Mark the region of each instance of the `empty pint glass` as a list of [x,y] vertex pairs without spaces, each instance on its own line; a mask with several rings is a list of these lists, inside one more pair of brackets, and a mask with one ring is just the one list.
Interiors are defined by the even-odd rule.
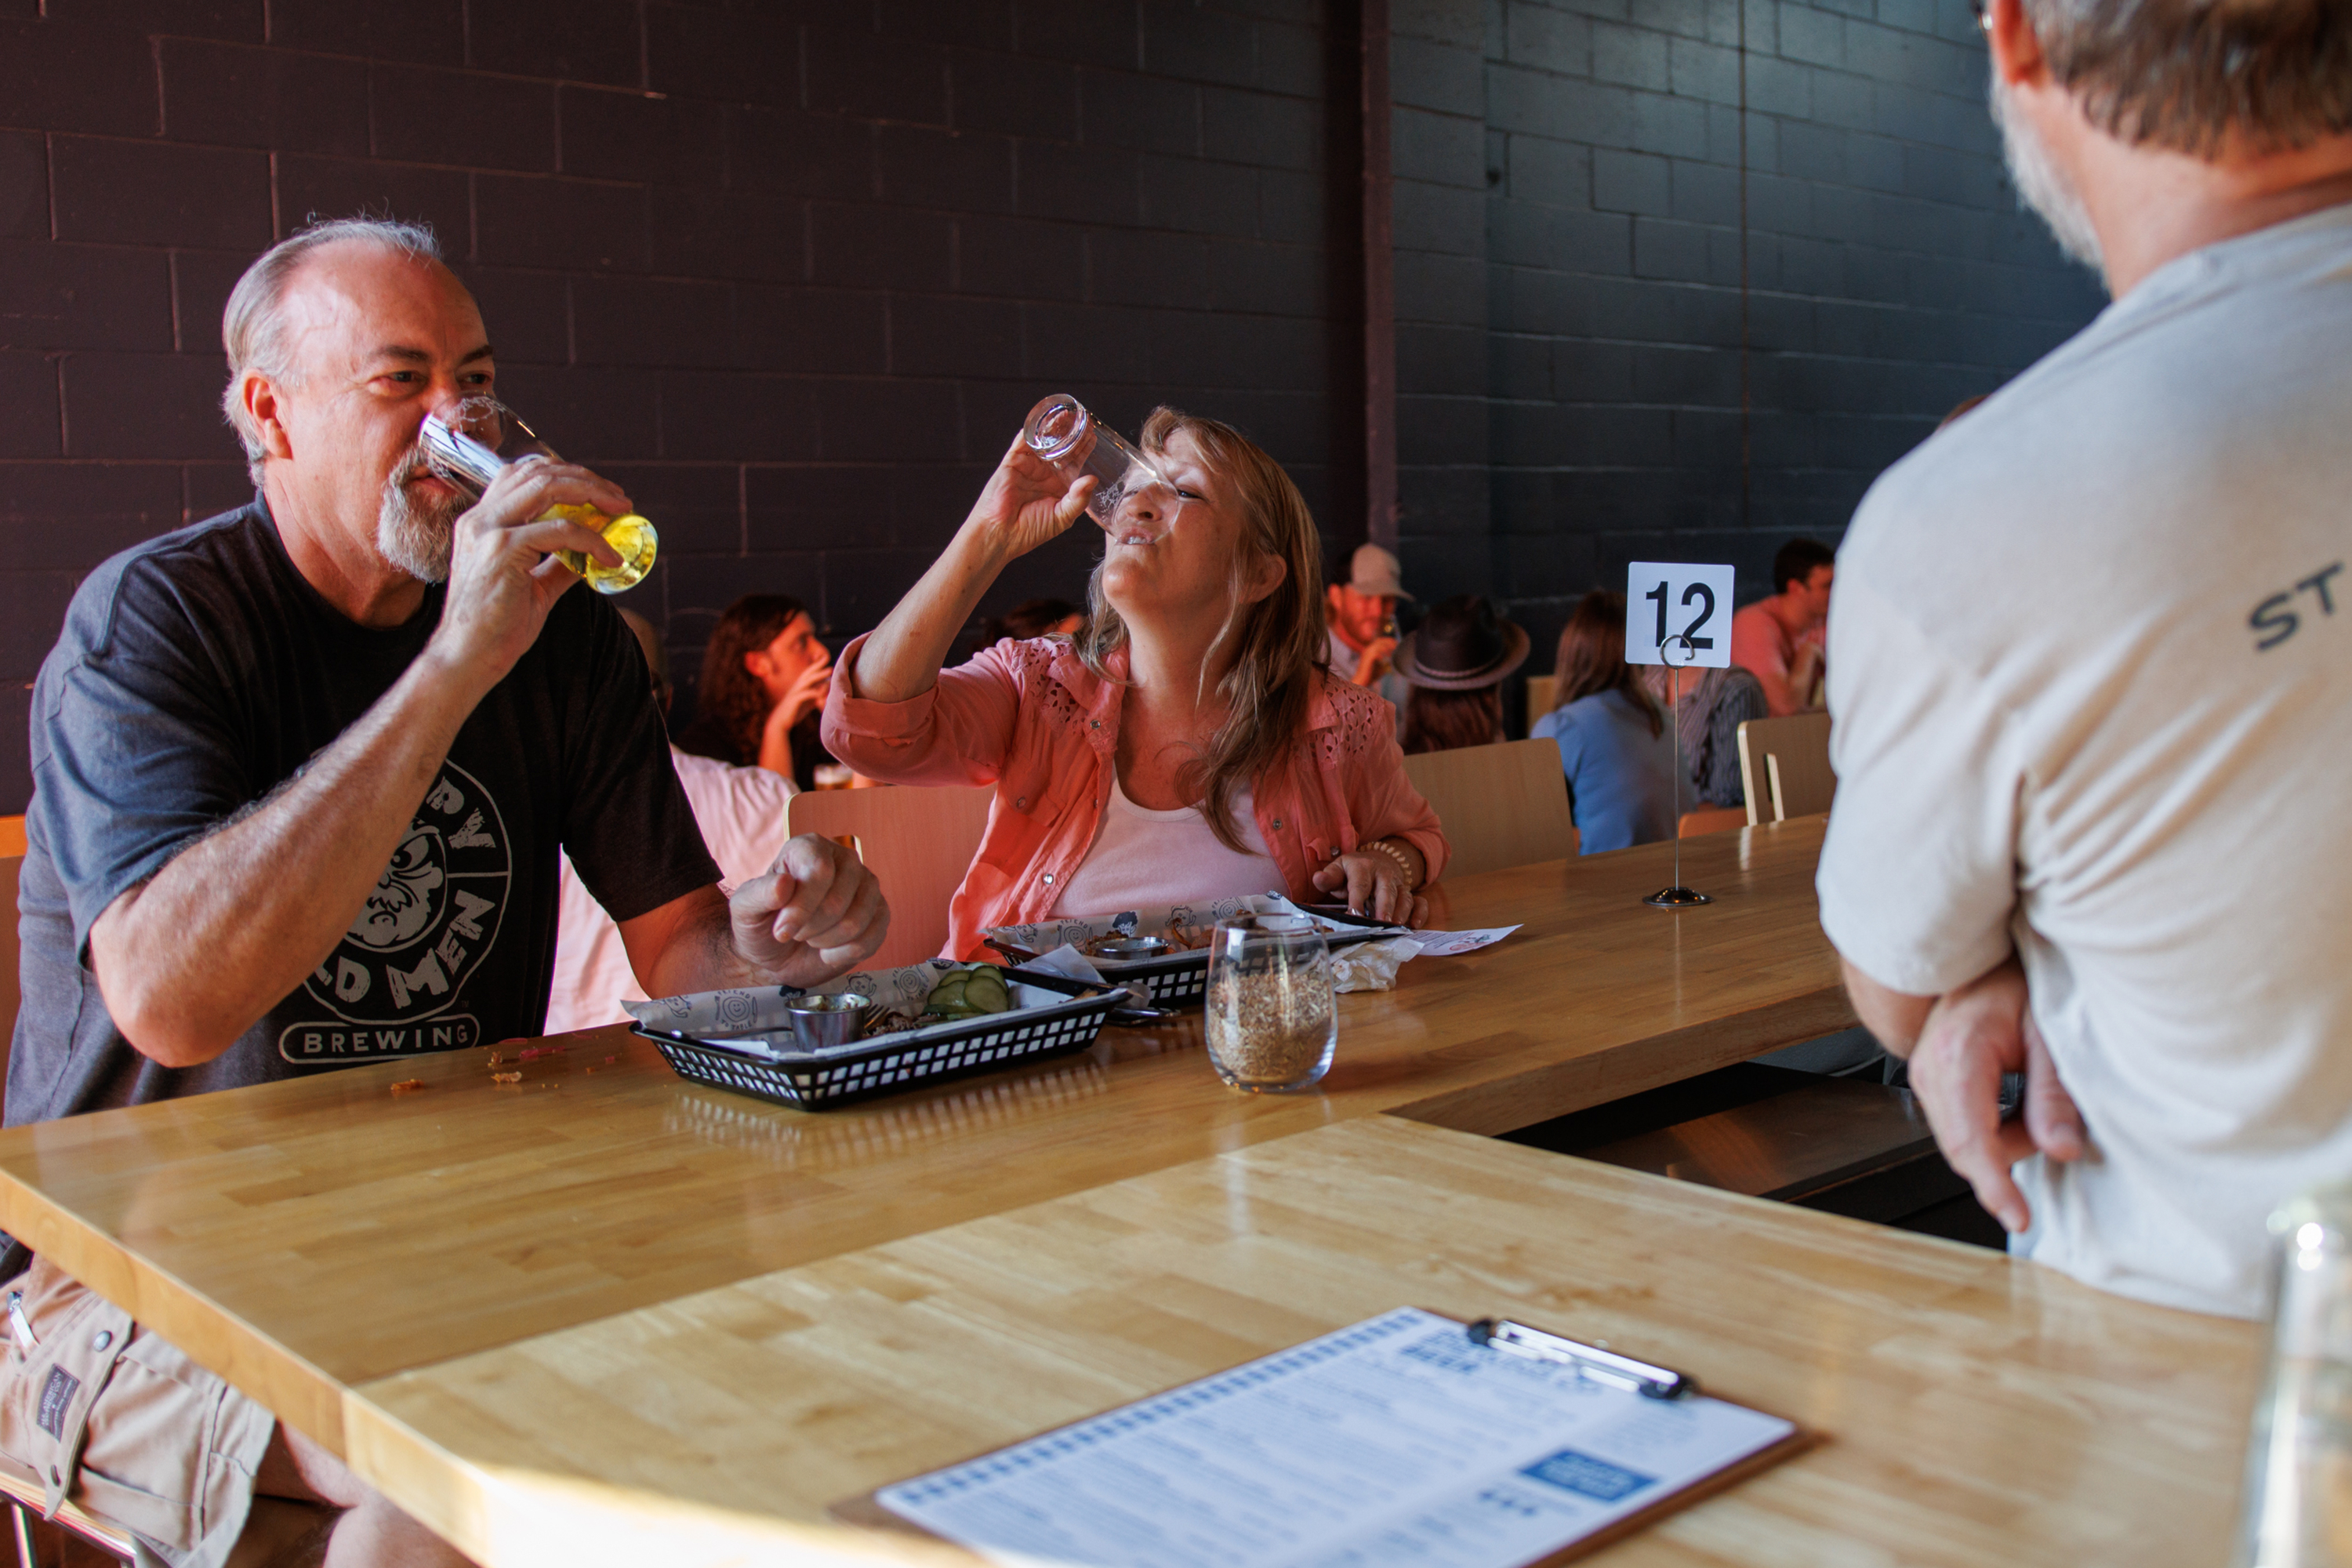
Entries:
[[2235,1563],[2239,1568],[2309,1568],[2352,1563],[2352,1186],[2337,1185],[2289,1202],[2270,1217],[2275,1300],[2266,1382],[2254,1414]]
[[1163,535],[1182,501],[1158,466],[1113,429],[1102,424],[1071,395],[1056,393],[1035,405],[1024,423],[1024,440],[1031,451],[1048,461],[1073,481],[1090,475],[1098,482],[1086,507],[1088,515],[1117,540],[1131,531],[1150,541]]
[[[477,500],[503,468],[529,456],[559,457],[519,416],[491,397],[466,398],[446,416],[427,416],[420,432],[419,446],[431,470]],[[655,562],[658,534],[650,521],[633,513],[614,519],[590,506],[567,504],[551,508],[540,521],[559,518],[599,532],[621,557],[620,565],[607,568],[582,552],[556,551],[557,559],[603,594],[616,594],[641,582]]]

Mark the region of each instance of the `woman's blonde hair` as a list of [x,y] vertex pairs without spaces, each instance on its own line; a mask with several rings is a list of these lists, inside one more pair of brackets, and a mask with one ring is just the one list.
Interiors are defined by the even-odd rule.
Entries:
[[[1231,799],[1242,787],[1253,787],[1304,736],[1319,671],[1328,659],[1320,592],[1322,574],[1319,538],[1308,506],[1289,476],[1264,450],[1229,425],[1161,406],[1152,412],[1140,431],[1145,451],[1160,454],[1180,431],[1192,438],[1205,463],[1229,484],[1242,513],[1241,549],[1232,564],[1233,609],[1212,653],[1232,642],[1236,655],[1217,692],[1229,705],[1226,717],[1204,749],[1180,772],[1179,784],[1203,802],[1204,816],[1221,844],[1245,853],[1242,834],[1232,819]],[[1103,593],[1104,564],[1098,563],[1088,584],[1089,619],[1077,637],[1076,651],[1090,671],[1108,680],[1107,658],[1129,641],[1128,627]],[[1250,552],[1284,562],[1286,574],[1269,595],[1249,605],[1239,604]]]

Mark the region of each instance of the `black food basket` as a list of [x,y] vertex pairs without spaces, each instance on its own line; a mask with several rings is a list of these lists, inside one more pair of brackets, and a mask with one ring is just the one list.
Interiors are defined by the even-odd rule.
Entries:
[[[1209,950],[1202,948],[1178,951],[1149,958],[1115,960],[1098,958],[1090,960],[1111,985],[1144,988],[1150,1006],[1173,1010],[1204,1006]],[[1403,928],[1328,909],[1318,909],[1309,912],[1333,926],[1360,929],[1326,931],[1327,946],[1335,952],[1360,943],[1403,934]],[[1017,977],[1029,984],[1037,972],[1024,961],[1031,956],[1020,948],[1001,945],[991,937],[982,940],[1009,961],[1022,964]]]
[[1108,1015],[1130,1002],[1123,990],[1106,991],[1052,975],[1017,975],[1020,984],[1068,994],[1067,1000],[957,1023],[931,1026],[809,1056],[772,1056],[748,1039],[730,1047],[725,1036],[695,1037],[638,1024],[633,1031],[652,1040],[676,1073],[691,1081],[805,1110],[822,1110],[945,1080],[1072,1054],[1092,1046]]

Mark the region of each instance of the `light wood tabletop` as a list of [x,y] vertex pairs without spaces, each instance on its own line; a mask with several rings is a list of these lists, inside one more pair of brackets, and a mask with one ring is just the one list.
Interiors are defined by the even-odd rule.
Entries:
[[1338,1063],[1320,1089],[1295,1096],[1246,1097],[1221,1086],[1200,1048],[1198,1020],[1150,1032],[1110,1032],[1088,1054],[818,1114],[684,1084],[645,1041],[616,1029],[572,1037],[499,1084],[481,1049],[77,1117],[0,1132],[0,1224],[321,1442],[340,1448],[342,1389],[390,1374],[1349,1118],[1387,1111],[1471,1131],[1499,1132],[1723,1065],[1852,1023],[1811,891],[1822,829],[1816,820],[1714,836],[1685,846],[1685,879],[1719,901],[1676,914],[1638,902],[1669,876],[1665,846],[1465,878],[1439,904],[1450,929],[1526,923],[1499,947],[1406,964],[1395,992],[1343,996]]
[[930,1556],[920,1543],[829,1523],[826,1506],[1408,1303],[1461,1317],[1505,1314],[1694,1373],[1710,1392],[1795,1419],[1822,1441],[1778,1468],[1609,1549],[1610,1564],[2208,1564],[2224,1560],[2260,1344],[2255,1326],[2135,1303],[1977,1248],[1387,1118],[1372,1116],[793,1268],[374,1382],[352,1391],[345,1425],[355,1462],[392,1495],[488,1563],[652,1562],[678,1565]]

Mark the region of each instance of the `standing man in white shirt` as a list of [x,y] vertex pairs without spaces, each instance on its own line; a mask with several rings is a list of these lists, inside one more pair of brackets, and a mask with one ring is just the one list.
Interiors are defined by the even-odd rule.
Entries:
[[[761,766],[741,767],[681,751],[673,743],[669,754],[711,857],[718,865],[723,891],[763,872],[787,840],[789,802],[797,790],[792,779]],[[614,921],[579,879],[566,856],[560,865],[558,936],[544,1028],[551,1035],[628,1021],[623,1003],[646,1000]],[[619,610],[644,653],[656,704],[666,718],[674,695],[660,635],[652,623],[631,610]]]
[[[2108,1289],[2192,1310],[2251,1316],[2263,1310],[2264,1215],[2287,1195],[2352,1171],[2352,929],[2334,902],[2352,879],[2344,782],[2352,771],[2352,13],[2335,0],[2217,6],[2192,0],[1990,0],[1993,102],[2017,184],[2074,256],[2101,269],[2116,301],[2084,331],[1887,472],[1864,500],[1840,555],[1830,628],[1833,758],[1842,783],[1820,873],[1822,917],[1864,1023],[1901,1054],[1945,1152],[2012,1234],[2012,1250]],[[2003,1072],[2025,1074],[2024,1117],[2004,1123],[1998,1102]]]

